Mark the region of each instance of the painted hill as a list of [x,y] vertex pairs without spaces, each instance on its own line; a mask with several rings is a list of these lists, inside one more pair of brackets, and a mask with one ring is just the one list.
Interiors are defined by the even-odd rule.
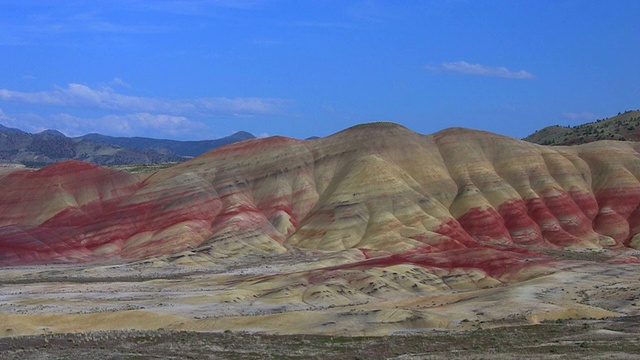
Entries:
[[[76,161],[59,163],[37,171],[10,169],[0,180],[0,263],[11,264],[85,261],[118,257],[131,260],[192,250],[197,257],[203,254],[245,256],[249,253],[279,253],[293,247],[333,251],[359,250],[371,261],[410,262],[450,267],[472,267],[496,276],[521,263],[528,255],[516,249],[523,246],[533,249],[624,247],[640,247],[640,221],[639,144],[628,142],[600,142],[568,148],[549,148],[493,134],[456,128],[425,137],[395,124],[379,123],[354,127],[327,138],[305,141],[276,137],[245,141],[220,148],[197,158],[147,176],[129,174]],[[446,256],[455,252],[455,261]]]
[[523,139],[523,140],[544,145],[571,145],[587,143],[602,140],[640,141],[640,111],[627,111],[613,117],[572,127],[565,127],[557,125],[546,127]]
[[0,274],[4,282],[0,290],[0,336],[117,329],[222,331],[230,329],[295,334],[379,335],[432,328],[457,329],[534,324],[547,320],[639,315],[640,286],[637,281],[640,240],[640,144],[635,142],[602,141],[570,147],[548,147],[480,131],[453,128],[425,137],[391,122],[356,126],[326,138],[304,141],[278,137],[237,142],[152,174],[134,174],[77,161],[62,162],[37,170],[0,167]]

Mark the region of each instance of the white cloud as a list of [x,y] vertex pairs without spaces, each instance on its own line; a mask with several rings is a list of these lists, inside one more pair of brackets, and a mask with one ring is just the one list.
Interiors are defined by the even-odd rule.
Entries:
[[137,134],[142,130],[148,130],[159,131],[173,136],[193,134],[197,131],[205,130],[208,128],[205,124],[187,119],[186,117],[161,114],[137,113],[123,116],[111,115],[106,116],[100,120],[105,121],[115,126],[121,123],[126,123],[130,130],[132,126]]
[[196,114],[203,116],[230,117],[245,117],[276,114],[284,108],[289,102],[283,99],[261,98],[234,98],[220,97],[178,100],[173,100],[134,96],[118,93],[109,87],[97,88],[92,88],[86,85],[71,82],[66,88],[56,86],[53,90],[38,92],[24,92],[6,89],[0,89],[0,101],[15,102],[43,105],[136,112],[164,113],[174,115]]
[[117,86],[121,86],[127,88],[131,88],[131,85],[125,82],[121,79],[119,77],[115,77],[112,81],[109,82],[110,85]]
[[205,123],[192,120],[186,117],[163,114],[152,114],[143,112],[120,115],[107,115],[95,117],[82,117],[64,113],[46,116],[30,113],[9,116],[0,109],[0,124],[12,128],[18,128],[29,133],[37,133],[49,129],[54,129],[72,137],[96,132],[108,135],[123,136],[165,137],[176,138],[207,139],[216,138],[211,130]]
[[518,79],[531,79],[535,77],[534,75],[524,70],[512,71],[504,67],[492,67],[479,64],[473,64],[463,61],[459,61],[455,62],[446,62],[436,66],[426,66],[426,69],[430,71],[439,71],[452,72],[471,75],[476,75],[507,78]]
[[8,127],[16,127],[17,123],[16,119],[5,114],[3,110],[0,107],[0,124],[2,124]]
[[141,136],[154,137],[159,136],[207,138],[208,128],[204,123],[190,120],[185,117],[162,114],[136,113],[121,115],[107,115],[95,118],[84,118],[64,113],[46,117],[30,114],[25,117],[31,125],[28,131],[35,132],[53,128],[58,130],[69,136],[78,136],[95,132],[111,135],[126,136]]
[[591,121],[595,120],[599,117],[598,116],[592,113],[588,112],[564,112],[566,113],[562,113],[562,117],[569,120],[575,121],[582,120]]
[[[65,7],[60,7],[54,12],[47,12],[47,6],[43,6],[34,14],[31,10],[32,4],[26,4],[22,12],[26,16],[17,16],[0,24],[0,44],[7,45],[32,45],[42,43],[52,45],[69,44],[68,39],[71,34],[116,34],[139,35],[165,33],[174,29],[165,25],[161,26],[143,23],[139,21],[131,21],[127,23],[114,22],[100,17],[101,10],[91,10],[80,4],[69,4]],[[122,11],[124,7],[120,6],[117,10]]]

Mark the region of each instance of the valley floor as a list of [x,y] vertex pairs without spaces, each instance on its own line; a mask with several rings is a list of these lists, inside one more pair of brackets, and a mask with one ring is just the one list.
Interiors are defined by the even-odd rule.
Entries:
[[8,338],[0,339],[0,356],[4,359],[83,359],[164,358],[187,359],[425,359],[449,359],[453,358],[472,359],[576,359],[580,358],[601,359],[630,359],[640,357],[640,318],[635,316],[601,320],[573,320],[531,325],[457,331],[431,331],[414,334],[400,334],[382,337],[342,337],[311,335],[274,335],[228,331],[216,333],[160,330],[150,331],[112,331],[87,334],[51,334]]
[[632,358],[640,355],[640,284],[637,280],[639,253],[632,250],[550,251],[545,254],[554,260],[543,269],[530,268],[526,278],[504,282],[483,278],[472,272],[428,273],[415,266],[400,265],[363,269],[326,271],[333,265],[352,262],[354,255],[347,252],[321,257],[319,253],[296,250],[266,258],[215,259],[193,254],[184,258],[164,258],[129,264],[60,265],[0,268],[0,358],[185,358],[388,358],[395,359],[432,358],[534,358],[555,355],[559,358]]

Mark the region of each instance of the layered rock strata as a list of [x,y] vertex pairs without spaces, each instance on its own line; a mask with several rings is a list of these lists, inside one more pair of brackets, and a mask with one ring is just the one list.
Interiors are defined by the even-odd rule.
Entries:
[[225,257],[278,254],[297,248],[320,250],[328,254],[345,250],[359,253],[352,262],[336,265],[350,268],[410,264],[435,269],[474,269],[496,278],[545,261],[538,249],[640,247],[640,160],[637,143],[605,141],[570,147],[546,147],[484,132],[454,128],[424,137],[396,124],[378,123],[356,126],[326,138],[303,141],[279,137],[249,140],[220,148],[189,161],[152,174],[136,175],[75,161],[59,163],[39,170],[13,169],[0,174],[0,265],[13,265],[97,261],[125,261],[167,255]]

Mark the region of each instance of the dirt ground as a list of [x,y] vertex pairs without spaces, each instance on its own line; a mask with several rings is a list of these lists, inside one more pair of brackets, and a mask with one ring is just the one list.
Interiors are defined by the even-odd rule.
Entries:
[[32,359],[201,358],[244,359],[284,358],[351,359],[546,358],[637,358],[640,354],[640,282],[636,281],[639,268],[637,252],[562,252],[548,254],[554,257],[553,267],[535,270],[523,280],[506,283],[491,281],[472,271],[436,273],[410,265],[332,272],[317,270],[349,259],[349,254],[319,260],[315,253],[287,253],[268,258],[256,258],[240,263],[235,260],[183,263],[162,259],[126,264],[57,265],[7,268],[0,269],[0,358]]
[[536,325],[518,326],[460,331],[430,331],[418,333],[407,333],[381,337],[352,337],[297,335],[274,335],[240,332],[198,332],[158,330],[154,331],[111,331],[86,334],[54,334],[14,337],[0,339],[0,356],[4,359],[130,359],[170,358],[181,359],[429,359],[448,359],[452,358],[473,359],[570,359],[579,358],[602,359],[632,359],[640,356],[640,316],[601,320],[575,320],[551,322]]

